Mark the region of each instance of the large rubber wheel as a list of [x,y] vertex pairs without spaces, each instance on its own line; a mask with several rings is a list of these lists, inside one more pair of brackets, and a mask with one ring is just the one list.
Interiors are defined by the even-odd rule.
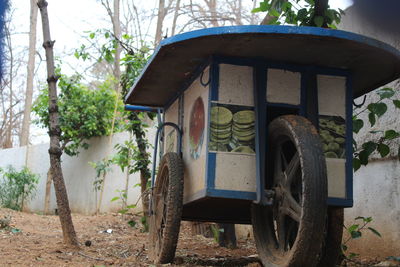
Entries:
[[267,177],[267,188],[274,190],[275,194],[272,206],[252,205],[252,221],[255,241],[259,256],[264,266],[305,266],[309,267],[316,266],[320,257],[325,235],[324,232],[327,208],[327,181],[326,164],[319,135],[315,127],[305,118],[293,115],[277,117],[269,126]]
[[342,251],[341,244],[342,246],[342,241],[344,222],[344,209],[339,207],[328,207],[326,227],[325,235],[325,239],[321,254],[321,257],[318,264],[319,267],[334,267],[340,265],[341,261]]
[[152,207],[150,213],[149,238],[149,258],[156,263],[164,264],[172,262],[174,258],[178,239],[182,213],[183,191],[183,165],[182,160],[177,153],[170,152],[164,155],[160,163],[158,173],[152,195]]

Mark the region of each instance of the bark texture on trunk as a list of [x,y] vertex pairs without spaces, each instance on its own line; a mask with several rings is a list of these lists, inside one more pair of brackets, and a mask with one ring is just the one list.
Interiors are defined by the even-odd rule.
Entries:
[[[114,0],[113,10],[114,8],[114,10],[112,18],[113,28],[114,33],[115,37],[119,40],[121,40],[121,36],[120,15],[120,0]],[[115,87],[116,92],[120,93],[119,83],[121,75],[120,65],[120,61],[121,47],[119,43],[120,42],[116,42],[115,52],[114,67],[115,84],[116,88]]]
[[162,29],[163,23],[165,16],[165,0],[159,0],[159,4],[158,13],[156,30],[155,41],[155,47],[159,44],[162,38]]
[[45,192],[45,196],[44,209],[43,214],[46,214],[44,215],[51,213],[49,212],[50,200],[51,187],[52,181],[51,169],[50,167],[47,173],[47,176]]
[[51,41],[50,32],[50,28],[46,0],[38,0],[38,6],[41,12],[44,46],[46,54],[47,72],[48,78],[47,78],[49,89],[49,126],[50,146],[49,150],[51,174],[53,179],[57,202],[59,217],[63,233],[63,237],[64,241],[67,245],[78,246],[78,243],[72,220],[71,213],[69,206],[68,198],[62,171],[60,158],[61,158],[62,151],[60,147],[60,138],[61,132],[59,124],[59,118],[57,100],[57,90],[56,83],[58,79],[55,73],[53,49],[54,41]]
[[20,146],[25,146],[29,144],[29,137],[30,115],[32,107],[33,83],[34,70],[35,66],[36,39],[37,17],[38,11],[37,0],[31,0],[30,3],[31,4],[30,11],[30,22],[29,45],[29,50],[27,68],[27,80],[25,100],[25,108],[24,112],[22,125],[20,142]]

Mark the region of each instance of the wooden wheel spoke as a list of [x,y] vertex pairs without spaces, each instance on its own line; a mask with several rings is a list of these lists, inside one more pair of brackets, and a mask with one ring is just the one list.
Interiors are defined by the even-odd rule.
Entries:
[[292,158],[290,162],[285,169],[285,170],[286,183],[285,184],[287,188],[290,188],[291,185],[295,179],[297,172],[297,171],[300,166],[300,161],[299,154],[297,151],[294,156]]
[[279,248],[281,250],[285,250],[286,238],[285,219],[285,215],[282,213],[280,213],[276,220],[277,228],[277,236]]
[[300,204],[296,201],[290,193],[286,192],[284,200],[284,205],[283,212],[297,222],[301,221],[300,220],[301,212],[301,208]]

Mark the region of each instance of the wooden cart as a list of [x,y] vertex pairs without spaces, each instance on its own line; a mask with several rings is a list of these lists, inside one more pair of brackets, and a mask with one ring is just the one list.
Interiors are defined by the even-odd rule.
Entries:
[[[344,208],[353,206],[352,173],[352,105],[353,99],[400,77],[400,55],[397,50],[379,41],[352,33],[342,31],[309,27],[273,26],[237,26],[206,29],[185,33],[163,40],[146,66],[125,100],[127,110],[157,111],[162,114],[155,145],[150,212],[150,255],[156,263],[171,262],[174,258],[181,220],[252,224],[259,257],[265,266],[332,266],[340,251]],[[155,162],[161,149],[162,158],[155,178]]]

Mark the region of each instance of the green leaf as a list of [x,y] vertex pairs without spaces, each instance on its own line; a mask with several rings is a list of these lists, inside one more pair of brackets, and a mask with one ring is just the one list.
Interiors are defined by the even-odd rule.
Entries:
[[353,231],[349,234],[351,234],[352,239],[357,239],[361,237],[362,235],[361,231]]
[[128,211],[128,209],[122,209],[117,212],[121,214],[126,214]]
[[376,122],[376,118],[374,113],[370,112],[368,116],[371,127],[372,127],[374,126]]
[[369,156],[368,152],[364,150],[362,150],[359,154],[360,163],[363,165],[367,165],[368,164],[368,160]]
[[400,133],[399,133],[394,130],[387,130],[386,132],[385,130],[384,138],[388,140],[394,139],[400,136]]
[[347,229],[349,233],[351,233],[357,230],[359,226],[358,224],[354,224],[352,225]]
[[368,156],[372,154],[376,149],[378,145],[377,143],[370,141],[367,142],[363,144],[362,143],[362,148],[365,150],[368,155]]
[[316,16],[314,19],[314,22],[317,27],[322,27],[322,26],[324,22],[324,17],[320,16]]
[[130,225],[131,227],[135,227],[137,223],[135,221],[131,220],[127,222],[129,226]]
[[388,145],[384,144],[382,144],[382,143],[378,145],[377,149],[380,154],[382,158],[386,156],[390,153],[390,149]]
[[260,7],[256,8],[255,8],[251,10],[251,13],[257,13],[262,11]]
[[350,253],[347,257],[351,259],[352,258],[356,257],[360,254],[354,253]]
[[359,216],[354,219],[356,220],[363,220],[364,222],[365,218],[366,217],[360,216]]
[[134,204],[126,206],[127,209],[132,209],[137,207],[135,206],[137,205]]
[[371,112],[375,114],[379,117],[381,117],[387,110],[387,105],[384,103],[372,103],[367,106],[367,107]]
[[361,161],[357,158],[353,158],[353,169],[355,173],[361,166]]
[[358,133],[364,125],[364,124],[363,120],[359,119],[355,119],[354,121],[353,119],[353,132]]
[[393,104],[397,107],[395,108],[400,108],[400,100],[393,100]]
[[391,88],[384,88],[379,90],[378,89],[377,94],[380,96],[381,100],[387,98],[391,98],[395,93],[395,91]]
[[272,9],[269,10],[269,13],[271,16],[278,17],[280,16],[280,14],[277,10],[272,8]]
[[382,237],[380,233],[375,229],[371,227],[368,227],[369,230],[376,235],[380,237]]
[[112,198],[111,201],[112,202],[113,202],[120,199],[121,198],[117,196],[117,197]]
[[95,35],[95,34],[93,31],[92,33],[90,33],[89,37],[91,38],[89,39],[94,39]]
[[301,21],[305,19],[307,16],[308,12],[306,8],[303,8],[299,10],[297,14],[297,20]]

